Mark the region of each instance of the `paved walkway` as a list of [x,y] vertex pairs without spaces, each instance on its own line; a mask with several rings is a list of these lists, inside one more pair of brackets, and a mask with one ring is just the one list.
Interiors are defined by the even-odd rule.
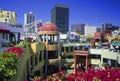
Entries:
[[8,49],[9,48],[11,47],[0,47],[0,52],[4,52],[3,51]]

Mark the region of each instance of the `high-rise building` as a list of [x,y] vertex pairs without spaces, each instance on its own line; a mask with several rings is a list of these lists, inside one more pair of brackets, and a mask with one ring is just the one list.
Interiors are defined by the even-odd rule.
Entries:
[[105,30],[112,30],[110,31],[118,30],[120,27],[118,26],[114,26],[111,24],[107,23],[103,23],[102,26],[102,32]]
[[[25,13],[24,16],[24,25],[25,25],[35,22],[35,14],[32,12],[28,12],[30,13]],[[35,29],[34,25],[33,27],[28,30],[28,32],[33,32]]]
[[101,32],[101,27],[97,27],[96,32]]
[[7,23],[9,24],[16,25],[17,20],[16,19],[17,17],[16,12],[10,11],[8,11],[0,9],[0,22]]
[[101,32],[101,28],[96,26],[92,26],[86,25],[85,28],[85,36],[94,36],[94,33],[97,32]]
[[107,23],[103,23],[102,26],[102,32],[105,30],[111,30],[112,28],[112,24]]
[[52,9],[51,14],[51,22],[57,25],[58,29],[58,31],[62,33],[66,33],[69,29],[69,7],[66,5],[60,5],[58,4]]
[[94,36],[95,31],[96,33],[97,27],[96,26],[85,26],[85,36]]
[[85,33],[85,26],[88,24],[73,24],[71,27],[71,31],[73,31],[79,34],[84,35]]

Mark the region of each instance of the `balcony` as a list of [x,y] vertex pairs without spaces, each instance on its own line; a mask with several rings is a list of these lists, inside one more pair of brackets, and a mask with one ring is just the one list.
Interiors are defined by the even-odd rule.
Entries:
[[58,50],[58,44],[50,45],[52,44],[46,44],[46,49],[50,51],[57,50]]

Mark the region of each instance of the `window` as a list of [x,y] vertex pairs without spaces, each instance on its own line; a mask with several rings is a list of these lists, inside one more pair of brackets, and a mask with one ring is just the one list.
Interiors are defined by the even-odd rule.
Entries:
[[7,19],[4,20],[7,21]]
[[69,52],[69,47],[66,47],[66,52]]
[[2,19],[4,16],[2,13],[1,15]]
[[9,15],[6,16],[9,18]]
[[62,52],[64,52],[64,47],[60,48],[62,49]]
[[70,50],[70,52],[73,52],[73,47],[71,45]]

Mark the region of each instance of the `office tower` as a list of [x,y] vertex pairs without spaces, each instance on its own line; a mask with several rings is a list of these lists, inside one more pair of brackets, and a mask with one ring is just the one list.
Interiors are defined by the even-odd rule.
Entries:
[[101,32],[101,28],[99,27],[98,26],[96,32]]
[[7,23],[9,24],[16,25],[16,21],[17,17],[16,12],[10,11],[8,11],[0,9],[0,22]]
[[58,4],[52,9],[51,14],[51,22],[57,25],[58,29],[59,32],[63,33],[67,33],[67,32],[69,29],[69,7],[66,5],[62,5]]
[[97,27],[95,26],[85,26],[85,36],[94,36],[94,33],[97,32]]
[[120,26],[115,26],[111,24],[107,23],[103,23],[102,26],[102,32],[105,30],[112,30],[110,31],[118,30],[120,27]]
[[97,32],[101,32],[101,28],[96,26],[92,26],[86,25],[85,28],[85,36],[94,36],[94,33]]
[[[31,12],[24,14],[24,25],[27,25],[31,23],[35,22],[35,14]],[[34,26],[28,30],[28,32],[32,32],[35,31],[35,27]]]
[[84,35],[85,33],[85,26],[88,24],[73,24],[71,27],[71,31],[73,31],[79,34]]
[[105,30],[111,30],[112,28],[112,24],[107,23],[103,23],[102,26],[102,32]]

